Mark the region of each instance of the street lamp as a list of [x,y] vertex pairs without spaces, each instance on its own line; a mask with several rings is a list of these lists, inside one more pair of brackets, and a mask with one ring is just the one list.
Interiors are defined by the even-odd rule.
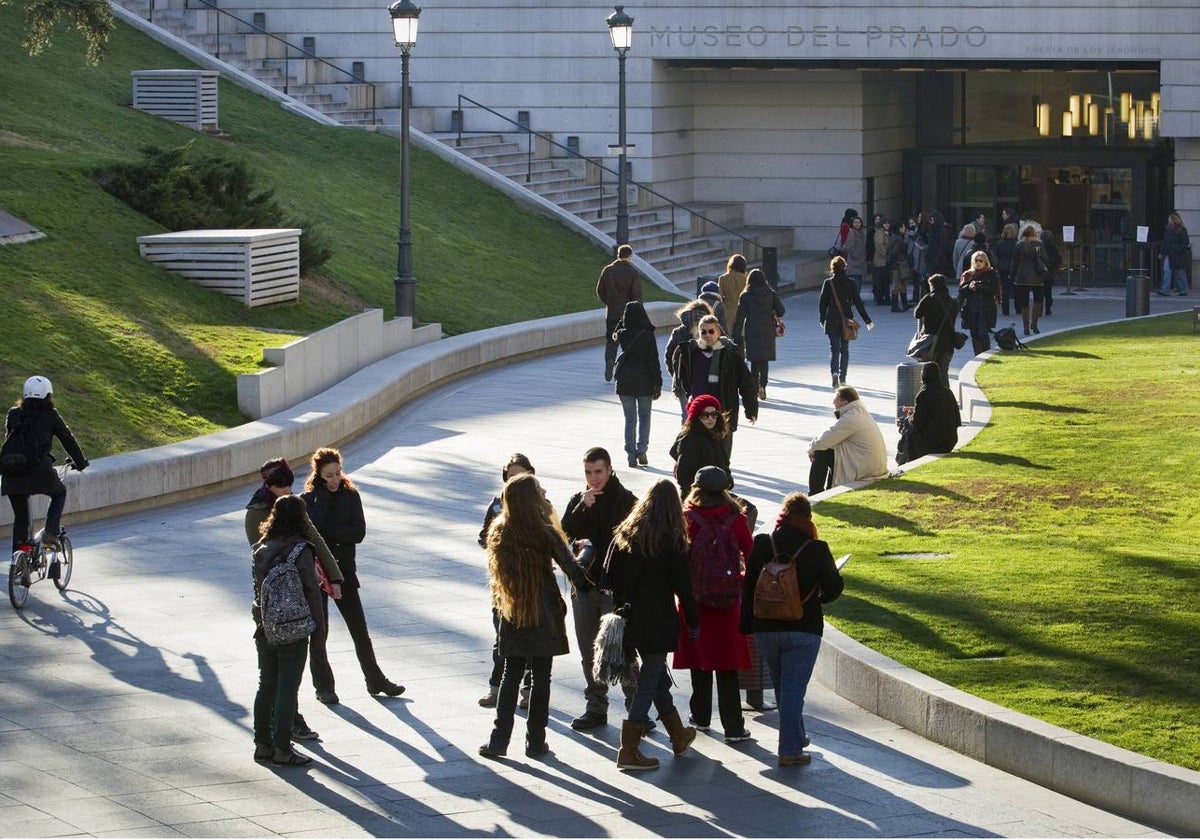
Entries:
[[421,10],[410,0],[396,0],[387,8],[392,21],[395,42],[400,51],[402,59],[401,126],[400,222],[398,238],[397,274],[394,280],[396,317],[406,317],[415,318],[415,290],[416,280],[412,271],[411,231],[409,209],[409,114],[410,110],[409,81],[409,55],[417,40],[418,23]]
[[633,18],[624,12],[624,5],[616,5],[614,13],[608,16],[607,21],[613,46],[619,57],[619,121],[618,196],[615,239],[618,247],[628,242],[629,230],[626,179],[626,56],[631,46],[633,30]]

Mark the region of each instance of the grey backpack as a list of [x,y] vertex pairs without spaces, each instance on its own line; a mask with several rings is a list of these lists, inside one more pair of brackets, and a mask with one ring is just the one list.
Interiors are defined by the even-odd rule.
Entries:
[[311,611],[296,562],[307,543],[302,541],[297,543],[284,560],[271,568],[260,586],[259,598],[261,622],[268,644],[275,646],[290,644],[305,638],[315,631],[316,623]]

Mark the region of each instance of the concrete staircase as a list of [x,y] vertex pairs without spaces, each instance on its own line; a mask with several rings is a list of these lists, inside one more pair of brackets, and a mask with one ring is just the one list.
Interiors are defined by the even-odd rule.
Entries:
[[[792,232],[790,228],[746,228],[741,204],[689,205],[687,209],[661,204],[654,206],[655,196],[633,187],[629,201],[629,233],[634,252],[654,266],[689,296],[695,294],[697,276],[722,274],[730,253],[742,252],[752,264],[761,260],[761,246],[775,246],[781,256],[792,251]],[[615,233],[617,195],[610,175],[601,186],[598,169],[583,158],[549,157],[545,148],[528,155],[525,134],[511,139],[501,133],[463,136],[458,150],[477,162],[527,188],[610,236]],[[452,147],[457,146],[457,134],[432,134],[435,138]]]
[[[365,83],[355,83],[349,73],[340,73],[322,62],[297,56],[298,50],[290,50],[281,42],[257,32],[228,16],[222,16],[218,35],[217,11],[197,4],[188,9],[178,6],[165,7],[157,2],[153,12],[153,24],[245,72],[268,85],[346,125],[371,125],[380,122],[371,107],[372,86]],[[119,5],[144,18],[149,16],[148,0],[115,0]],[[293,53],[289,59],[285,51]]]

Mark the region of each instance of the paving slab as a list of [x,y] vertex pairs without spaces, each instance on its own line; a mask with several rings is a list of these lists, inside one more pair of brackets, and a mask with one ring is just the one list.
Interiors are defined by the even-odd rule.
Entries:
[[[382,666],[407,692],[397,700],[367,696],[343,622],[332,617],[330,653],[342,705],[319,705],[306,679],[300,707],[323,741],[299,746],[317,759],[307,771],[264,767],[252,762],[251,710],[257,679],[250,615],[250,568],[241,519],[253,486],[72,528],[77,563],[71,589],[61,595],[47,583],[34,586],[24,611],[0,611],[0,836],[474,836],[485,834],[544,836],[1151,836],[1154,829],[1088,806],[925,741],[814,683],[806,706],[814,740],[812,766],[782,770],[773,765],[778,725],[773,713],[747,715],[756,740],[735,746],[705,735],[685,757],[673,758],[661,734],[649,739],[647,751],[663,761],[659,771],[631,776],[615,770],[616,725],[581,735],[568,724],[582,709],[582,676],[576,654],[556,659],[547,760],[526,760],[514,736],[513,757],[496,763],[476,756],[493,716],[475,703],[486,687],[492,639],[484,557],[475,542],[486,503],[499,488],[499,466],[513,450],[527,453],[557,507],[582,485],[581,454],[591,444],[609,447],[623,481],[637,493],[672,473],[667,450],[679,426],[678,406],[668,395],[654,404],[649,468],[624,467],[620,404],[602,377],[602,350],[597,346],[501,367],[433,390],[342,448],[348,472],[364,494],[368,533],[358,555],[365,608]],[[773,521],[783,494],[806,486],[808,440],[832,421],[826,343],[816,323],[814,292],[786,297],[788,326],[758,423],[737,431],[733,461],[739,492],[757,503],[763,523]],[[894,449],[895,373],[915,324],[910,314],[872,311],[879,327],[852,345],[850,376]],[[1059,300],[1045,329],[1121,317],[1124,290],[1102,290]],[[688,676],[679,671],[676,702],[686,703]],[[1153,309],[1180,308],[1188,299],[1156,299]]]

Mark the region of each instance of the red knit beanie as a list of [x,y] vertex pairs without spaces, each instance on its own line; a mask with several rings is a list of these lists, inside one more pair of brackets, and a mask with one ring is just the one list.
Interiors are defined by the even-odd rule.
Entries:
[[688,420],[693,421],[697,420],[699,416],[706,408],[713,408],[721,412],[721,405],[719,400],[715,396],[704,394],[693,398],[687,405]]

